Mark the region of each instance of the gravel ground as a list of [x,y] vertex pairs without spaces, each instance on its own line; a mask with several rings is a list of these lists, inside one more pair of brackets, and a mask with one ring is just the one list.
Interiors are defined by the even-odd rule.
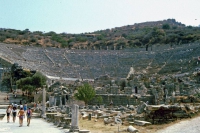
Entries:
[[159,130],[155,133],[200,133],[200,117],[195,117],[197,118],[189,119],[181,121],[180,122],[170,126],[164,129]]

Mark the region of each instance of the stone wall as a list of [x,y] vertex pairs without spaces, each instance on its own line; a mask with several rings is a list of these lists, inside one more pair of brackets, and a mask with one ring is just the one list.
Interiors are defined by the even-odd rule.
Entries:
[[[138,97],[135,95],[126,95],[120,94],[116,95],[118,94],[110,95],[103,94],[99,94],[96,96],[101,96],[103,100],[102,104],[109,105],[111,104],[109,103],[113,102],[114,107],[116,105],[122,105],[126,106],[127,104],[130,105],[136,105],[141,101],[147,102],[148,100],[149,104],[153,103],[153,96],[147,95],[149,96]],[[99,104],[98,101],[94,100],[96,99],[95,97],[93,101],[92,99],[91,101],[92,102],[88,103],[92,105]]]
[[[41,104],[42,100],[42,93],[37,93],[39,94],[35,94],[34,97],[34,102],[38,103],[39,101]],[[46,100],[49,99],[49,96],[47,92],[46,96]]]

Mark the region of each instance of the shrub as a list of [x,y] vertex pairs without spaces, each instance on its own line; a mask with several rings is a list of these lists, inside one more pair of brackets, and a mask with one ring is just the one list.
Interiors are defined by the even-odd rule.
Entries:
[[162,28],[165,29],[170,29],[170,25],[168,24],[163,24]]

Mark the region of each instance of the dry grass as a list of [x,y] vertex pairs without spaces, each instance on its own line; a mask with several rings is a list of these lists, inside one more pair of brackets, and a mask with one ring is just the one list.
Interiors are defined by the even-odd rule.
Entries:
[[[96,119],[92,118],[92,120],[88,120],[88,119],[83,120],[81,117],[79,120],[79,128],[82,129],[86,129],[91,131],[91,133],[117,133],[118,131],[118,125],[111,126],[111,124],[105,125],[104,124],[103,119]],[[191,118],[189,118],[185,119],[177,120],[175,121],[163,124],[157,124],[145,126],[140,126],[134,125],[132,126],[139,130],[139,133],[155,133],[157,131],[173,125],[176,123],[178,123],[184,120],[188,120]],[[119,131],[124,131],[128,128],[129,124],[119,125]],[[193,117],[193,118],[198,117],[200,116],[200,114],[198,114]]]

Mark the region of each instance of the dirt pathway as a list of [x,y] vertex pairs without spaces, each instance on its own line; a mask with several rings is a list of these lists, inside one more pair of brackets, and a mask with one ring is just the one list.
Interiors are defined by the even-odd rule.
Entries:
[[196,118],[184,120],[179,122],[164,129],[159,130],[155,133],[200,133],[200,117],[196,117]]

